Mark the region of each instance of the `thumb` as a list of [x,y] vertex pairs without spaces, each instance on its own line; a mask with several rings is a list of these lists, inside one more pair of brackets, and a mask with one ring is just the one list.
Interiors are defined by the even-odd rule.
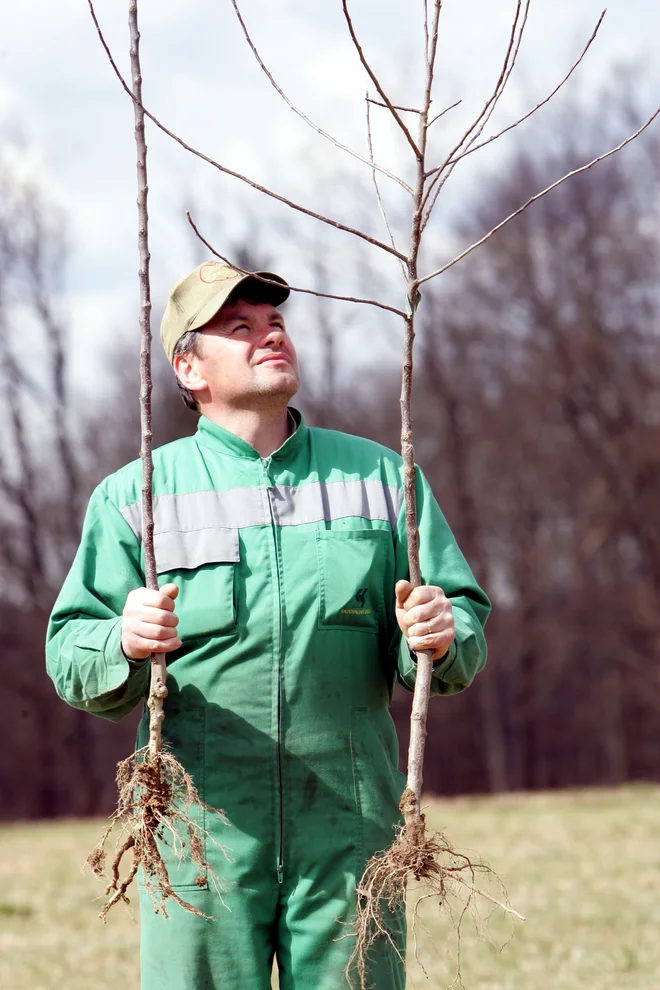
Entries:
[[413,585],[407,580],[399,580],[395,586],[396,604],[398,608],[405,608],[405,602],[413,589]]
[[179,589],[177,585],[173,583],[165,583],[159,590],[165,594],[173,600],[176,599],[179,592]]

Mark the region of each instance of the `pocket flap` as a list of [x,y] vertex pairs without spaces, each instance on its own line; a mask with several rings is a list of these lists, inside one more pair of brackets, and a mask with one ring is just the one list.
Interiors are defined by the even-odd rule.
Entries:
[[157,573],[169,572],[180,569],[193,569],[208,563],[238,563],[240,559],[239,549],[238,530],[231,528],[208,528],[188,531],[168,531],[155,534],[154,543]]

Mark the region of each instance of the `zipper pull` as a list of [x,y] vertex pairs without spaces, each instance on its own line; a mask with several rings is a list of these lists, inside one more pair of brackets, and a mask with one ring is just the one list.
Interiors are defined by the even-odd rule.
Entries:
[[283,868],[282,864],[278,864],[277,869],[277,875],[278,883],[281,884],[283,883]]

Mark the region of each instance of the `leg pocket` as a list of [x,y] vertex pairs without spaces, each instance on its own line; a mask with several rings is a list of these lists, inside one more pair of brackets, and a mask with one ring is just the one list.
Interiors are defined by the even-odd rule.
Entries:
[[394,826],[404,822],[398,807],[405,784],[405,777],[393,763],[381,737],[371,722],[369,710],[363,706],[351,710],[351,733],[350,738],[357,820],[357,852],[356,875],[358,879],[362,876],[367,861],[374,853],[387,849],[395,838]]

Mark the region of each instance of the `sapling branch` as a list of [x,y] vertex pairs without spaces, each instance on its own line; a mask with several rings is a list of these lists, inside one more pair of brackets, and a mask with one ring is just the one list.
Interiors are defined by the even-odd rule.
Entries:
[[[150,111],[140,102],[139,107],[146,117],[152,121],[159,129],[187,151],[223,173],[239,180],[254,189],[294,210],[337,229],[351,234],[397,257],[406,258],[389,245],[374,238],[365,232],[352,227],[339,221],[316,212],[266,187],[244,175],[223,165],[189,144],[168,128]],[[105,51],[111,66],[120,83],[129,97],[136,103],[136,96],[125,80],[118,67],[103,33],[96,15],[93,0],[88,0],[88,6],[96,28],[99,39]]]
[[[423,227],[427,225],[441,191],[456,166],[462,159],[492,143],[527,120],[550,101],[566,84],[583,60],[594,41],[602,24],[607,10],[603,10],[593,31],[578,58],[574,61],[565,75],[549,94],[541,100],[525,114],[483,141],[476,143],[472,139],[463,151],[452,153],[443,164],[427,172],[427,177],[433,180],[427,188],[427,193],[425,199],[426,209]],[[484,132],[481,127],[479,133]]]
[[272,86],[290,109],[295,113],[317,133],[331,142],[334,146],[391,179],[412,195],[412,189],[403,179],[372,161],[366,159],[357,152],[341,142],[316,124],[301,110],[293,103],[278,84],[261,57],[249,32],[239,7],[237,0],[230,0],[235,12],[247,43],[257,62]]
[[342,0],[342,8],[352,41],[364,68],[380,96],[404,135],[417,158],[419,151],[408,128],[400,116],[395,106],[389,98],[379,80],[367,60],[360,42],[355,31],[351,16],[348,9],[347,0]]
[[[572,76],[583,60],[596,38],[607,12],[603,10],[591,35],[579,56],[572,64],[562,79],[547,96],[538,102],[525,114],[483,141],[472,145],[461,153],[455,155],[447,164],[453,165],[462,159],[492,143],[527,120],[540,109],[552,100],[556,94],[560,91]],[[428,175],[432,176],[436,170],[432,170]]]
[[[375,166],[372,172],[372,179],[380,212],[392,246],[396,248],[395,240],[389,222],[382,198]],[[370,106],[372,102],[367,93],[365,97],[367,135],[369,155],[369,159],[373,164],[373,144],[371,122]],[[401,267],[402,274],[405,280],[406,274],[406,268],[403,261],[399,258],[399,263]]]
[[[427,204],[433,193],[434,187],[447,168],[453,170],[452,162],[464,146],[469,147],[475,142],[483,131],[507,85],[517,60],[527,22],[531,0],[517,0],[516,11],[511,30],[507,49],[501,71],[494,88],[481,111],[475,119],[468,127],[443,164],[432,172],[438,173],[427,187],[423,199],[423,207]],[[436,195],[428,208],[423,227],[428,223],[437,195]]]
[[536,194],[497,224],[481,237],[455,256],[440,268],[418,279],[420,285],[443,273],[465,258],[469,254],[481,245],[485,243],[507,224],[521,214],[535,202],[542,198],[569,179],[588,170],[620,151],[643,133],[654,121],[660,114],[659,106],[636,131],[623,140],[619,144],[581,166],[568,172]]
[[[405,314],[402,310],[376,300],[322,292],[318,290],[289,285],[290,291],[326,298],[358,304],[369,305],[395,314],[403,317]],[[225,256],[215,249],[212,245],[201,233],[193,220],[188,210],[186,216],[191,227],[197,237],[208,249],[212,254],[236,270],[245,274],[249,274],[259,281],[269,284],[280,284],[266,278],[256,272],[252,272],[243,268],[234,261]]]
[[463,102],[459,99],[438,113],[429,121],[427,125],[428,130],[437,120],[441,118],[447,113],[458,106]]
[[[408,107],[392,104],[397,111],[413,113],[418,114],[422,112],[417,108]],[[384,108],[389,109],[388,105],[381,101],[373,99],[374,98],[367,97],[367,102],[375,106]]]

